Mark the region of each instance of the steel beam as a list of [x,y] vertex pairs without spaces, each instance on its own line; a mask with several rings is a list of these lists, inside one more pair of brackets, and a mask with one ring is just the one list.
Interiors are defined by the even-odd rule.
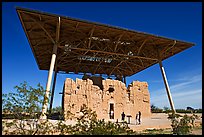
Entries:
[[124,34],[124,33],[120,35],[116,43],[114,51],[115,53],[120,40]]
[[[83,51],[97,53],[105,54],[110,55],[115,55],[124,57],[137,58],[149,60],[154,60],[158,61],[158,59],[154,58],[145,57],[139,56],[134,56],[136,55],[131,56],[126,54],[117,53],[113,52],[102,51],[98,50],[93,50],[89,49],[81,48],[70,47],[69,49],[74,50]],[[64,46],[60,46],[58,47],[63,49],[66,47]]]
[[39,25],[41,29],[45,32],[48,37],[53,43],[54,45],[55,42],[49,32],[44,28],[42,23],[33,18],[29,15],[28,15],[32,21],[33,20],[36,24],[37,22],[37,25]]
[[90,34],[88,46],[89,49],[90,47],[92,38],[95,27],[96,26],[94,26],[91,31]]

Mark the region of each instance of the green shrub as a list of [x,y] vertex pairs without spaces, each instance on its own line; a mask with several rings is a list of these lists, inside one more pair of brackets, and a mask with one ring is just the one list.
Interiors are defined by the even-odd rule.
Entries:
[[73,126],[71,131],[70,134],[81,135],[114,135],[127,134],[125,135],[136,133],[129,128],[127,123],[126,122],[122,123],[113,123],[109,121],[110,122],[105,122],[104,119],[100,120],[97,120],[97,116],[95,110],[93,113],[92,110],[87,108],[86,105],[83,105],[81,108],[81,112],[84,114],[79,118],[77,120],[77,124]]
[[[15,86],[15,87],[17,93],[13,93],[3,94],[3,98],[2,102],[4,118],[11,118],[10,120],[4,119],[2,121],[2,134],[11,135],[47,135],[51,135],[55,134],[64,135],[68,134],[69,135],[122,135],[137,134],[129,128],[127,122],[119,123],[106,122],[103,120],[98,120],[95,110],[94,112],[85,105],[82,106],[80,111],[84,114],[78,118],[76,124],[72,126],[73,125],[66,125],[62,119],[55,124],[54,124],[48,120],[39,120],[39,117],[45,91],[39,83],[37,88],[33,88],[25,82],[20,84],[20,86]],[[48,117],[52,117],[54,115],[62,116],[62,112],[63,113],[61,108],[55,108],[52,112]],[[73,114],[67,113],[71,116]]]
[[164,110],[157,107],[153,104],[151,106],[151,112],[154,113],[162,113],[163,111]]
[[194,113],[202,113],[202,109],[198,109],[194,111],[196,112]]
[[198,116],[194,114],[191,116],[186,115],[186,113],[184,116],[178,115],[180,114],[176,114],[172,113],[174,114],[169,114],[168,120],[169,119],[171,120],[171,124],[173,131],[172,130],[173,134],[180,135],[184,135],[189,134],[194,126],[194,122],[197,117],[198,119]]
[[192,113],[194,111],[190,110],[180,109],[176,109],[176,112],[179,113]]
[[[27,82],[24,82],[19,85],[20,86],[16,86],[13,88],[17,90],[16,91],[12,93],[4,94],[2,96],[2,106],[3,118],[8,118],[11,120],[3,120],[3,129],[4,134],[24,134],[29,135],[40,134],[49,133],[51,128],[49,128],[51,124],[47,121],[41,122],[39,122],[38,117],[39,119],[42,104],[43,102],[45,91],[41,85],[39,84],[38,83],[37,88],[34,88],[28,85]],[[14,128],[14,130],[10,131],[8,130],[12,128]]]

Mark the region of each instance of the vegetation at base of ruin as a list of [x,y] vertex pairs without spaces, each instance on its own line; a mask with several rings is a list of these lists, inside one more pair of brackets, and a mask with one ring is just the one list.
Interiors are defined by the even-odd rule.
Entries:
[[144,130],[140,132],[139,131],[139,135],[171,135],[172,133],[171,129],[148,129]]
[[[167,107],[163,107],[165,108],[161,109],[152,104],[151,107],[151,112],[154,113],[168,113],[168,119],[172,120],[171,121],[172,131],[173,134],[180,135],[189,135],[193,129],[195,129],[194,123],[195,125],[195,119],[198,119],[198,116],[193,113],[197,112],[195,113],[199,113],[201,112],[202,114],[202,109],[193,110],[177,109],[176,110],[176,114],[171,113],[172,111]],[[194,115],[188,116],[186,113],[189,113],[193,114]],[[186,114],[182,116],[183,115],[177,114],[180,113],[184,113]],[[151,131],[149,132],[155,132],[153,131],[155,130]],[[152,133],[147,133],[150,134]]]
[[[82,114],[77,120],[75,125],[67,125],[65,121],[62,120],[63,112],[61,107],[53,108],[51,114],[46,116],[53,118],[52,116],[55,115],[61,116],[61,120],[53,121],[48,119],[46,120],[40,120],[39,118],[44,97],[45,90],[43,88],[39,83],[36,88],[33,88],[26,83],[28,82],[23,82],[19,86],[15,86],[16,92],[14,93],[2,94],[2,110],[3,114],[2,125],[2,134],[11,135],[51,135],[55,134],[62,135],[114,135],[145,135],[168,134],[172,134],[172,132],[160,129],[146,130],[140,133],[132,130],[128,126],[127,122],[119,123],[106,122],[105,120],[98,120],[97,117],[96,112],[87,107],[88,106],[83,105],[80,110]],[[182,117],[179,115],[169,115],[170,120],[171,118],[173,133],[176,134],[190,134],[194,126],[194,122],[197,117],[196,115],[190,116],[185,115]],[[74,115],[69,113],[68,113],[70,115]]]
[[[148,129],[141,131],[137,132],[136,136],[137,135],[173,135],[172,129],[171,128],[167,128],[165,129]],[[192,128],[191,132],[190,132],[186,135],[202,135],[202,123],[200,126]]]
[[[19,135],[40,135],[49,134],[47,135],[58,134],[62,135],[65,134],[71,134],[78,135],[76,134],[85,135],[115,135],[124,134],[126,135],[135,133],[128,127],[128,125],[126,122],[122,123],[118,123],[106,122],[103,120],[97,120],[96,112],[92,112],[92,110],[87,108],[86,105],[82,106],[81,111],[82,115],[77,119],[77,123],[74,125],[69,125],[65,124],[63,120],[59,120],[55,123],[53,123],[49,120],[39,120],[41,108],[42,102],[43,104],[45,90],[43,88],[39,83],[36,88],[33,88],[26,83],[28,82],[22,82],[19,86],[15,86],[16,92],[14,93],[3,94],[2,103],[2,111],[5,117],[2,121],[2,134]],[[60,115],[62,114],[62,108],[56,108],[52,110],[51,115],[56,113]],[[9,117],[11,119],[5,119]]]
[[28,85],[28,83],[24,81],[24,82],[19,85],[18,85],[13,88],[17,91],[1,95],[3,96],[2,97],[2,111],[3,115],[2,126],[2,131],[6,134],[27,134],[29,135],[42,134],[51,130],[49,121],[44,121],[40,122],[39,119],[40,114],[42,107],[41,108],[44,98],[45,91],[43,88],[40,84],[40,82],[37,86],[37,88],[34,88]]
[[81,108],[80,112],[82,112],[82,115],[78,118],[77,119],[77,123],[73,126],[66,127],[66,125],[63,125],[63,129],[66,131],[60,132],[64,134],[66,134],[65,133],[77,135],[127,135],[135,133],[137,132],[134,132],[129,128],[127,122],[120,123],[106,122],[103,120],[97,120],[97,116],[95,111],[93,111],[85,105],[84,104]]
[[194,114],[191,116],[186,115],[186,114],[182,116],[182,115],[175,113],[177,114],[172,113],[174,114],[170,113],[172,114],[168,114],[168,119],[172,120],[171,121],[172,130],[173,134],[178,135],[186,135],[190,134],[194,127],[195,127],[194,123],[195,125],[195,119],[198,119],[198,116]]

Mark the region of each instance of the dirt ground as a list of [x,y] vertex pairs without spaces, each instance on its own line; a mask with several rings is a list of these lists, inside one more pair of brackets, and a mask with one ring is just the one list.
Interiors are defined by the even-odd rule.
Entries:
[[[132,130],[140,132],[145,130],[146,129],[150,130],[153,129],[164,129],[170,131],[171,131],[171,122],[168,118],[168,114],[162,113],[152,113],[151,117],[147,118],[142,118],[141,120],[141,124],[136,126],[135,119],[131,119],[130,122],[129,126]],[[192,132],[193,135],[202,135],[202,127],[199,126],[202,124],[202,114],[195,114],[199,116],[199,119],[197,120],[195,120],[195,126],[201,127],[199,128],[195,128]],[[69,124],[70,124],[74,125],[76,122],[77,121],[69,120],[64,123]],[[48,120],[53,123],[57,123],[57,120]],[[190,115],[192,114],[187,114]],[[10,121],[12,120],[7,120]]]
[[202,135],[202,129],[196,129],[192,131],[192,134],[195,135]]
[[[168,118],[168,114],[162,113],[152,113],[151,117],[147,118],[142,118],[141,123],[140,125],[136,125],[134,119],[132,119],[129,125],[129,127],[135,131],[141,131],[147,129],[171,129],[171,122]],[[198,126],[202,123],[202,114],[198,113],[200,114],[195,114],[199,116],[199,119],[197,120],[195,120],[195,125]],[[202,128],[200,129],[196,129],[192,131],[192,134],[201,135],[202,135]],[[185,114],[180,114],[183,115]],[[187,114],[190,115],[192,114]]]

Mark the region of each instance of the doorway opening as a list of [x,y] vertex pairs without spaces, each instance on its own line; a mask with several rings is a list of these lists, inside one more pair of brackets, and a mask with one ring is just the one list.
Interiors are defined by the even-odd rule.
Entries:
[[110,113],[110,119],[114,119],[114,104],[112,103],[110,103],[110,110],[109,115]]

